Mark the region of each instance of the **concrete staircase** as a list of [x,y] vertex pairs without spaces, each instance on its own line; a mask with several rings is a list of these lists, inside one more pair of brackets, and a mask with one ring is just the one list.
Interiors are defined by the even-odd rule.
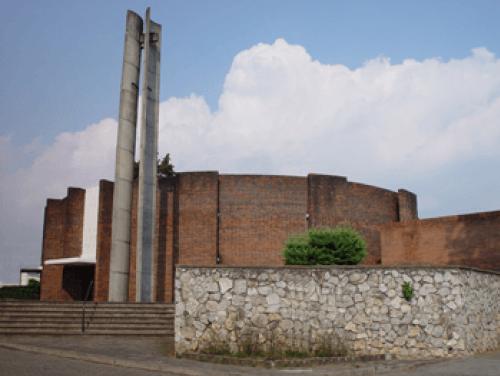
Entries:
[[9,300],[0,302],[0,335],[13,334],[42,335],[72,335],[77,334],[100,335],[124,335],[161,336],[174,337],[174,324],[175,306],[171,304],[160,304],[120,303],[64,302],[17,301]]

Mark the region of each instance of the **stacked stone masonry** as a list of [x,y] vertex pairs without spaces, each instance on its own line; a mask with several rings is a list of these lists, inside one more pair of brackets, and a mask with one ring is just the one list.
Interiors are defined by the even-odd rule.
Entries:
[[[180,354],[204,351],[213,346],[214,337],[228,345],[231,351],[239,351],[242,339],[252,335],[263,348],[318,347],[325,338],[336,336],[356,355],[377,354],[391,354],[396,357],[409,358],[460,356],[496,349],[499,345],[500,315],[500,274],[461,268],[402,267],[388,268],[374,267],[268,268],[178,267],[176,273],[176,331],[176,352]],[[414,290],[414,296],[409,303],[402,297],[402,284],[409,281]]]

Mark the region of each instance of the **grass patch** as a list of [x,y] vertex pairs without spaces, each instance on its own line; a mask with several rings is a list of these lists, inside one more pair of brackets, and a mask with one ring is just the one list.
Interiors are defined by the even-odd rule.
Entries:
[[335,333],[326,334],[316,339],[316,345],[308,347],[299,344],[292,340],[292,344],[288,343],[277,343],[273,332],[269,332],[267,341],[259,341],[259,335],[256,333],[238,336],[238,341],[233,345],[238,349],[235,351],[231,351],[231,347],[227,342],[212,334],[210,343],[199,350],[202,354],[224,356],[239,358],[247,358],[277,360],[290,359],[318,358],[335,357],[344,357],[349,355],[350,351],[341,338]]

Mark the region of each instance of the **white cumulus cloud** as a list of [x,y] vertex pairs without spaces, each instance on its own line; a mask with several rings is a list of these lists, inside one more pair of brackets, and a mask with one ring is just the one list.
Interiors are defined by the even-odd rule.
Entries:
[[[394,65],[387,57],[375,57],[354,70],[342,65],[325,64],[313,59],[303,47],[278,39],[272,44],[259,44],[237,54],[226,77],[218,108],[212,112],[203,97],[194,94],[184,98],[170,98],[160,104],[160,155],[170,151],[177,170],[218,170],[222,172],[300,174],[315,172],[345,175],[354,180],[396,188],[404,187],[418,191],[424,213],[446,213],[471,209],[498,209],[500,200],[487,192],[500,185],[500,178],[493,178],[486,168],[481,173],[481,165],[498,165],[500,158],[500,60],[485,48],[475,48],[467,58],[444,61],[438,57],[420,61],[409,59]],[[51,145],[42,148],[36,141],[22,148],[14,147],[8,137],[0,136],[0,163],[1,193],[0,245],[5,262],[1,262],[1,276],[24,259],[24,264],[36,264],[39,257],[43,208],[46,197],[62,197],[67,186],[92,186],[101,178],[113,178],[116,120],[105,119],[78,132],[60,134]],[[468,174],[490,179],[482,185],[453,184]],[[31,162],[13,169],[6,166],[19,155],[25,155],[30,150]],[[464,196],[471,200],[464,205]]]

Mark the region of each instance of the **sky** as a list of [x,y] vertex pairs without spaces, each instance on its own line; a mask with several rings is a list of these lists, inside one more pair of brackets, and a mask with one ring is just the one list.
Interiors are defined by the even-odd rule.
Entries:
[[420,218],[500,209],[500,174],[495,173],[500,161],[500,91],[500,2],[496,1],[259,1],[46,1],[1,0],[0,5],[0,282],[17,282],[19,268],[39,265],[45,199],[64,197],[67,186],[92,187],[102,178],[113,179],[113,173],[125,15],[128,8],[142,14],[147,6],[152,6],[152,18],[163,25],[160,100],[160,154],[170,152],[177,171],[218,170],[223,173],[258,173],[304,175],[310,172],[347,176],[351,180],[392,189],[405,188],[418,194]]

